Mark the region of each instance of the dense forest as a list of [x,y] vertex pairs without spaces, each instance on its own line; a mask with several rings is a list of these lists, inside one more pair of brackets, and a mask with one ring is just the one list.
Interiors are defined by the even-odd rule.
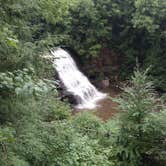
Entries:
[[[166,48],[166,0],[0,0],[0,113],[0,166],[154,166],[166,166],[166,161]],[[73,115],[73,107],[68,99],[61,100],[61,92],[57,74],[50,60],[45,58],[44,55],[49,54],[50,49],[61,46],[76,56],[83,72],[84,72],[97,87],[103,79],[107,78],[111,82],[120,86],[120,92],[115,98],[110,96],[110,100],[118,104],[118,112],[108,120],[104,121],[99,117],[94,115],[93,111],[81,111]],[[116,60],[110,63],[105,64],[108,59],[113,57]],[[106,50],[110,50],[106,58],[102,57]],[[104,60],[102,65],[97,64]]]

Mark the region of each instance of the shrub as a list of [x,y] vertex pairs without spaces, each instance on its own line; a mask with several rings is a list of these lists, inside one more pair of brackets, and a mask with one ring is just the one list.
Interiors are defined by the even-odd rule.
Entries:
[[81,112],[83,113],[79,113],[73,120],[72,124],[75,129],[80,133],[84,135],[87,135],[92,137],[96,137],[98,135],[99,131],[102,126],[102,123],[100,119],[91,113],[87,112]]

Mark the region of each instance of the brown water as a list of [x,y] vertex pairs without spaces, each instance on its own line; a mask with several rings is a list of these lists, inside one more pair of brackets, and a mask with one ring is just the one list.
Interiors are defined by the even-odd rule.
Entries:
[[[94,110],[83,110],[75,109],[73,112],[74,116],[75,115],[80,112],[85,111],[90,111],[92,112],[103,120],[106,121],[114,116],[118,113],[117,106],[118,106],[117,103],[113,102],[109,97],[107,98],[102,100],[97,103],[100,106],[98,107]],[[109,95],[107,96],[114,97],[115,97],[120,93],[119,90],[113,89],[107,89],[103,91],[105,92]]]

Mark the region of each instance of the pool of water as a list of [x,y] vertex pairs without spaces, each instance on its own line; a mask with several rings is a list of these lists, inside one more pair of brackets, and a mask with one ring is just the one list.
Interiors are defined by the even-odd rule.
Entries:
[[110,97],[115,97],[120,93],[119,90],[111,89],[105,89],[104,92],[106,92],[108,95],[108,97],[102,100],[101,100],[97,103],[98,107],[93,110],[86,110],[74,109],[73,114],[75,115],[80,112],[85,111],[89,111],[93,112],[96,116],[100,117],[102,120],[106,121],[114,116],[119,112],[117,108],[117,103],[113,102]]

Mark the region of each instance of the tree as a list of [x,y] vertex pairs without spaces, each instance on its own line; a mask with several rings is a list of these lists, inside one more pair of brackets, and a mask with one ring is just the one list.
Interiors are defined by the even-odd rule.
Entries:
[[148,81],[148,77],[147,75],[148,69],[144,72],[140,72],[140,70],[136,69],[132,77],[131,86],[124,88],[124,92],[121,97],[115,100],[119,104],[119,108],[122,112],[119,117],[119,130],[117,135],[115,135],[115,143],[114,145],[116,149],[117,155],[124,166],[125,165],[144,165],[152,163],[148,160],[156,161],[154,160],[159,160],[158,162],[164,158],[162,155],[164,151],[165,144],[166,128],[164,120],[166,115],[166,111],[163,106],[160,100],[159,100],[154,92],[152,82]]

